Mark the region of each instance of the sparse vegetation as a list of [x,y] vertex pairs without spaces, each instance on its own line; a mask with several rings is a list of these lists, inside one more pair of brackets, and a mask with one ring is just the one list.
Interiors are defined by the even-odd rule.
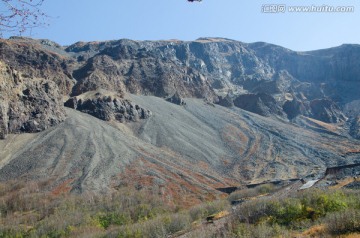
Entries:
[[189,237],[293,237],[297,235],[320,236],[331,237],[360,231],[360,192],[355,190],[340,190],[332,191],[314,190],[305,191],[284,199],[270,197],[258,196],[275,190],[276,188],[266,186],[236,192],[228,198],[258,197],[257,199],[249,200],[237,207],[236,211],[226,218],[226,222],[221,229],[213,231],[204,228],[198,229],[208,216],[216,214],[226,214],[230,209],[230,202],[226,199],[203,203],[187,209],[164,204],[160,196],[148,190],[138,190],[126,187],[116,193],[105,195],[55,195],[42,193],[37,184],[10,184],[0,184],[0,209],[1,213],[0,228],[0,237],[119,237],[123,238],[134,237],[162,237],[192,231]]
[[198,205],[193,207],[189,210],[189,214],[191,218],[192,221],[196,221],[200,219],[202,219],[208,216],[227,209],[229,208],[229,204],[224,200],[220,200],[212,202],[211,202]]
[[323,224],[326,228],[320,231],[329,237],[354,232],[360,232],[360,191],[341,190],[333,191],[325,191],[313,189],[302,193],[297,193],[295,196],[284,199],[276,198],[263,198],[246,202],[239,207],[235,213],[228,230],[229,236],[234,235],[237,237],[287,237],[291,234],[304,232],[303,231],[319,224]]
[[358,208],[357,210],[351,209],[347,209],[339,212],[332,213],[325,217],[324,222],[326,225],[327,230],[333,235],[337,235],[355,232],[360,232],[360,211]]
[[254,188],[246,189],[244,189],[231,193],[229,197],[228,196],[228,201],[234,201],[242,199],[250,198],[269,193],[274,192],[276,188],[274,185],[270,184],[262,184],[264,185],[260,185]]
[[40,191],[37,184],[0,184],[0,210],[1,214],[0,231],[0,237],[165,237],[171,234],[191,228],[194,221],[205,219],[208,215],[228,209],[230,204],[225,200],[208,202],[186,210],[178,207],[165,204],[159,195],[144,189],[139,191],[134,188],[125,187],[113,194],[103,195],[61,195],[47,194]]

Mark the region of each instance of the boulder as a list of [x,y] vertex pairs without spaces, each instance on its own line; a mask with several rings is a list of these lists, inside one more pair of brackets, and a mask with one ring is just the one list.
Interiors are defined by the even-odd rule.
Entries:
[[105,121],[116,120],[120,122],[133,121],[133,122],[137,121],[141,119],[145,119],[149,118],[153,114],[148,110],[143,108],[131,102],[130,100],[121,98],[119,97],[107,96],[97,92],[94,96],[83,99],[76,97],[72,97],[66,101],[64,105],[66,106],[91,115]]
[[179,105],[186,105],[186,104],[183,99],[177,91],[174,95],[166,99],[169,102]]
[[218,101],[217,104],[222,106],[227,107],[229,108],[234,106],[234,104],[233,100],[230,95],[226,95],[228,96],[222,97],[220,96]]

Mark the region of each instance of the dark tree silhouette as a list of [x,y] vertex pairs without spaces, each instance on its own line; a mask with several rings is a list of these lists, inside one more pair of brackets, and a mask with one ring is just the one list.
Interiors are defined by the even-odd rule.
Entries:
[[47,16],[40,8],[45,0],[0,0],[0,36],[2,36],[5,32],[9,32],[17,35],[21,35],[26,32],[36,27],[47,25],[46,20]]

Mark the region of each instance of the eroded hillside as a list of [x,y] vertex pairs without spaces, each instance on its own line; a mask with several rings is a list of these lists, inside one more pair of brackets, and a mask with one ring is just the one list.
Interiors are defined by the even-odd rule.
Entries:
[[[4,181],[16,179],[47,181],[46,189],[55,192],[111,191],[126,185],[156,189],[170,200],[180,200],[190,204],[202,199],[208,199],[217,194],[216,188],[261,182],[267,180],[293,178],[320,172],[329,166],[359,162],[360,154],[358,102],[360,98],[359,45],[345,45],[331,49],[308,52],[295,52],[281,47],[263,43],[250,44],[219,38],[203,38],[192,42],[176,41],[140,41],[124,40],[86,43],[80,42],[65,48],[51,41],[15,38],[0,41],[0,107],[0,136],[7,139],[0,141],[0,179]],[[32,135],[13,135],[24,132],[39,132]]]

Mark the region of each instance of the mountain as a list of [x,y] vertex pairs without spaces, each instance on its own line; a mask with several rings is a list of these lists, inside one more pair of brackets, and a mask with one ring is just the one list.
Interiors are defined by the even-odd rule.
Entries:
[[163,194],[188,204],[219,194],[217,188],[262,182],[266,180],[295,178],[323,171],[326,167],[360,162],[359,120],[360,84],[360,45],[344,45],[329,49],[306,52],[297,52],[278,46],[260,42],[250,44],[222,38],[201,38],[195,41],[144,41],[122,40],[99,42],[80,42],[64,47],[50,41],[16,37],[0,41],[0,137],[0,180],[32,180],[44,182],[48,191],[80,192],[91,191],[111,191],[125,185],[158,189]]

